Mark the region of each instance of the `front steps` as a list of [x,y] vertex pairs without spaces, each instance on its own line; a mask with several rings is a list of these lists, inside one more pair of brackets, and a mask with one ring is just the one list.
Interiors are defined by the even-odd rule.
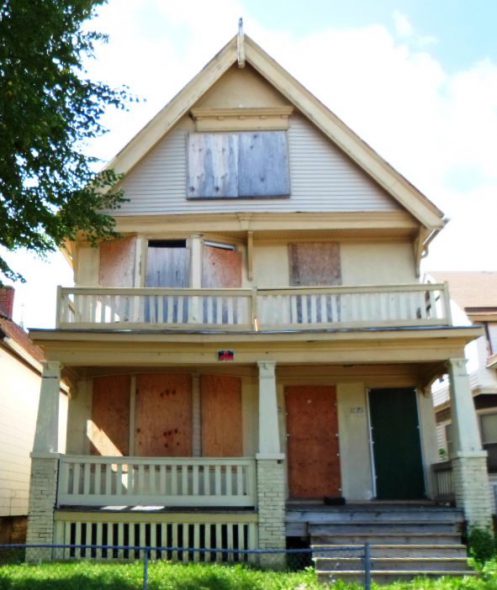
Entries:
[[328,582],[338,579],[353,581],[364,581],[364,563],[362,557],[364,543],[370,543],[372,576],[374,582],[387,583],[399,579],[410,579],[417,576],[460,576],[473,574],[467,564],[466,547],[461,543],[462,513],[458,510],[430,505],[417,506],[380,503],[372,503],[367,505],[334,507],[310,507],[288,508],[287,529],[301,532],[304,524],[313,552],[313,558],[320,582]]

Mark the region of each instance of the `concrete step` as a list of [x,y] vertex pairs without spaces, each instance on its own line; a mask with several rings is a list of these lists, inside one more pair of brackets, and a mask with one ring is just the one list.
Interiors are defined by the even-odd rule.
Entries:
[[[436,577],[449,576],[453,577],[470,576],[477,574],[471,570],[467,571],[435,570],[430,571],[406,570],[402,571],[392,570],[389,571],[385,570],[381,571],[371,570],[371,579],[378,584],[388,584],[398,580],[410,580],[420,577]],[[338,579],[348,582],[357,582],[362,583],[364,580],[364,570],[342,570],[333,572],[317,571],[318,579],[320,583],[332,583]]]
[[[417,571],[421,572],[442,571],[447,571],[464,573],[470,570],[466,558],[426,557],[419,557],[415,558],[407,557],[383,557],[381,558],[371,558],[371,565],[373,571]],[[364,564],[363,559],[356,557],[340,557],[318,557],[314,559],[316,570],[320,572],[328,571],[332,572],[344,570],[347,571],[357,570],[358,571],[364,568]]]
[[302,522],[325,523],[362,521],[366,520],[372,522],[384,521],[407,522],[429,522],[433,520],[439,522],[455,522],[459,523],[463,521],[463,516],[460,510],[443,508],[417,509],[407,509],[403,508],[395,509],[386,509],[382,508],[374,509],[370,508],[354,509],[344,507],[340,509],[328,510],[305,510],[288,512],[286,517],[287,523]]
[[[370,544],[370,553],[373,558],[385,557],[392,558],[416,558],[429,557],[452,558],[467,559],[467,552],[465,544],[444,544]],[[364,548],[363,544],[344,545],[330,544],[313,544],[311,547],[314,558],[325,557],[357,557]]]
[[311,544],[336,544],[340,545],[363,544],[367,542],[374,544],[411,544],[415,545],[424,544],[444,545],[451,544],[461,544],[461,534],[442,534],[429,532],[413,534],[387,532],[377,535],[361,532],[363,533],[343,534],[344,533],[313,535],[311,538]]
[[337,522],[328,524],[311,522],[308,523],[308,531],[311,536],[336,535],[364,533],[378,535],[394,533],[414,534],[425,532],[447,534],[454,534],[459,532],[460,528],[458,523],[430,520],[432,521],[422,522],[413,520],[400,522],[394,521],[390,521],[372,522],[368,520],[354,521],[349,523]]

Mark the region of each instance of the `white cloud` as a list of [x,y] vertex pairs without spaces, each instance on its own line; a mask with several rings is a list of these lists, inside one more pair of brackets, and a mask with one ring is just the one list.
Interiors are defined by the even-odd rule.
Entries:
[[414,31],[411,23],[407,16],[396,10],[393,14],[394,25],[396,33],[401,37],[408,37],[412,36]]

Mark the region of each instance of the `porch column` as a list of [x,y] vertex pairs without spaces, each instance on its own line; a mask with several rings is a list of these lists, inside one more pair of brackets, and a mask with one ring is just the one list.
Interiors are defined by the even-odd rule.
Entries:
[[[34,445],[32,455],[27,540],[27,544],[49,544],[54,542],[54,509],[56,502],[58,466],[59,457],[58,452],[58,426],[60,383],[60,362],[44,362],[43,367]],[[27,561],[36,561],[40,559],[49,559],[51,555],[51,550],[28,549],[26,556]]]
[[[190,236],[190,245],[191,249],[190,262],[190,288],[196,289],[200,289],[202,285],[202,236],[198,234]],[[198,323],[200,320],[200,308],[201,302],[199,297],[195,296],[196,297],[191,297],[189,311],[189,323]]]
[[482,449],[476,414],[464,358],[455,358],[448,361],[448,368],[450,384],[452,429],[454,441],[454,456],[452,460],[455,497],[457,506],[463,508],[467,520],[470,526],[491,527],[491,508],[489,482],[486,462],[487,454]]
[[[281,454],[275,368],[275,362],[261,361],[258,363],[259,375],[259,448],[256,456],[257,464],[257,486],[259,525],[258,529],[260,549],[266,549],[285,548],[286,543],[285,528],[285,481],[284,454]],[[283,553],[265,556],[261,556],[261,564],[284,565],[285,557]]]

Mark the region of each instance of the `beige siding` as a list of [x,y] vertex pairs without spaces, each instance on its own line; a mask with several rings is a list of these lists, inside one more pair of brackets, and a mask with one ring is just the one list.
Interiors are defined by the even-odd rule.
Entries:
[[[0,516],[7,516],[26,515],[28,510],[28,501],[30,470],[30,454],[32,450],[37,414],[40,384],[40,378],[38,374],[4,350],[0,348]],[[59,420],[60,428],[59,433],[65,430],[65,408],[66,396],[61,396],[60,413],[62,419]]]
[[[361,242],[357,243],[344,241],[340,243],[341,268],[343,285],[364,285],[410,283],[416,283],[414,258],[411,244],[404,242]],[[254,269],[255,285],[266,288],[287,286],[290,284],[289,271],[288,244],[283,242],[256,242],[254,250]]]
[[373,182],[303,117],[298,115],[291,117],[288,134],[291,178],[291,198],[271,199],[247,199],[186,201],[187,170],[186,151],[187,133],[194,130],[193,122],[186,117],[131,171],[123,182],[123,188],[129,201],[125,202],[120,210],[114,213],[118,216],[146,214],[252,211],[294,212],[299,211],[385,211],[399,210],[400,206]]

